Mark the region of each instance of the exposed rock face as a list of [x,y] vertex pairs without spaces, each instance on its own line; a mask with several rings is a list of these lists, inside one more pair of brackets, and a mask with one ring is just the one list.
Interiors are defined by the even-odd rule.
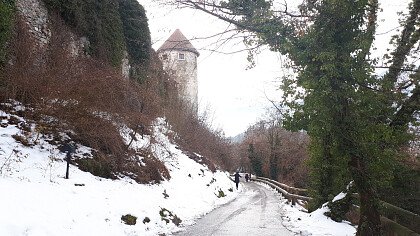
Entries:
[[29,30],[36,40],[40,47],[46,46],[49,42],[51,37],[51,32],[49,28],[48,22],[49,18],[48,15],[48,11],[43,2],[39,0],[16,0],[16,4],[18,11],[25,21],[29,27]]
[[[33,49],[36,56],[35,63],[43,64],[43,56],[51,40],[52,35],[51,28],[51,20],[47,8],[42,0],[16,0],[16,5],[19,15],[28,27],[30,34],[33,36],[35,44],[39,47]],[[62,45],[63,47],[67,47],[69,54],[74,57],[83,56],[87,56],[86,49],[90,47],[90,43],[87,37],[80,37],[70,31],[65,32],[68,36],[68,45]],[[124,52],[124,57],[121,62],[121,72],[125,79],[129,77],[130,66],[127,52]]]
[[88,56],[86,53],[86,48],[89,48],[90,44],[89,40],[85,37],[81,37],[79,38],[75,35],[74,34],[69,32],[70,34],[70,38],[69,51],[72,56],[75,57],[82,55],[84,55]]
[[124,54],[121,65],[121,71],[124,78],[128,79],[130,74],[130,67],[131,67],[129,63],[129,60],[127,51],[124,51]]

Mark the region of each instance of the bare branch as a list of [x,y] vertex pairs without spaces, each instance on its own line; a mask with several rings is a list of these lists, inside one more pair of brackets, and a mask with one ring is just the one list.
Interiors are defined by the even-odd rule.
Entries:
[[419,72],[419,69],[402,68],[399,68],[391,66],[373,66],[374,68],[383,69],[389,69],[395,71],[402,72],[400,71],[413,72]]
[[408,54],[414,45],[419,39],[420,35],[420,31],[418,28],[416,31],[416,22],[418,22],[420,15],[420,0],[413,0],[413,5],[408,18],[407,19],[403,30],[399,39],[398,40],[398,44],[396,48],[392,54],[393,54],[392,64],[390,65],[388,73],[384,77],[385,80],[389,80],[391,85],[396,82],[399,74],[402,70],[403,64]]
[[269,98],[268,97],[265,91],[264,90],[264,95],[265,97],[274,107],[280,114],[283,114],[283,111],[276,105],[274,101]]

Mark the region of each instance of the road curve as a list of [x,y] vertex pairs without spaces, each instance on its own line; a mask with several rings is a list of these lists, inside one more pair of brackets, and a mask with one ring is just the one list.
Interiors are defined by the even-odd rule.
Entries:
[[173,235],[180,236],[234,236],[247,235],[270,236],[288,236],[295,235],[281,225],[282,204],[279,200],[279,196],[272,191],[255,183],[249,182],[242,185],[243,190],[239,194],[237,198],[233,201],[216,209],[197,221],[194,225],[187,227],[185,231],[179,232]]

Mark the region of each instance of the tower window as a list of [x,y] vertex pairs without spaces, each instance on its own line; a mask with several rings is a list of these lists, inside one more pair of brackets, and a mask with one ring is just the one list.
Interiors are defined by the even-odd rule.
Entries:
[[178,60],[185,60],[185,54],[183,53],[178,53]]

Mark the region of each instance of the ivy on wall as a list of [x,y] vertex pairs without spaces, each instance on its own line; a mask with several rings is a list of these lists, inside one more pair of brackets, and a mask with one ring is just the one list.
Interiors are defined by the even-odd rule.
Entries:
[[147,63],[150,59],[151,43],[150,31],[148,25],[148,21],[145,12],[144,8],[135,0],[119,0],[119,10],[123,26],[125,41],[130,59],[133,64],[143,64]]
[[6,44],[10,37],[13,25],[14,13],[15,13],[14,0],[0,0],[0,66],[5,62],[6,58],[7,51],[5,50],[7,49]]
[[58,11],[61,16],[68,25],[75,29],[78,34],[87,36],[90,42],[90,48],[88,48],[88,53],[98,58],[104,58],[114,66],[120,66],[124,51],[126,49],[128,53],[131,66],[139,65],[143,68],[150,61],[151,43],[150,32],[147,19],[144,8],[135,0],[43,0],[46,4],[49,10],[53,10]]
[[44,0],[49,10],[57,10],[67,24],[75,29],[78,34],[87,36],[90,42],[90,47],[87,51],[92,55],[99,58],[104,58],[114,66],[120,66],[125,45],[121,19],[118,10],[118,2],[114,0]]

